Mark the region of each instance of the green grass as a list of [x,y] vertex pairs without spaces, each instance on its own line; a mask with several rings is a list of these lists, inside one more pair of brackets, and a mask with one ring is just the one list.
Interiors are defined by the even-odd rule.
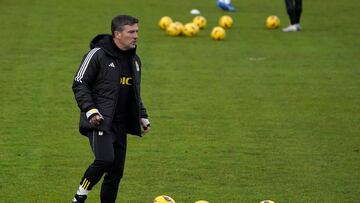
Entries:
[[[219,17],[227,13],[220,11],[213,1],[145,1],[48,1],[2,0],[0,10],[1,27],[0,32],[0,105],[0,202],[12,203],[19,202],[69,202],[76,190],[82,174],[93,158],[87,140],[77,132],[78,111],[71,89],[73,77],[92,37],[99,33],[108,33],[111,18],[118,13],[126,13],[140,17],[140,40],[138,50],[143,62],[142,98],[147,106],[153,128],[151,133],[144,138],[130,137],[125,174],[117,202],[140,203],[151,202],[154,197],[161,194],[168,194],[180,203],[191,203],[202,198],[214,203],[258,202],[264,199],[271,199],[277,202],[357,202],[360,195],[360,137],[360,50],[359,1],[349,0],[346,4],[335,0],[305,2],[302,20],[303,31],[299,33],[283,33],[278,30],[265,30],[264,25],[265,17],[275,14],[280,17],[282,28],[288,23],[283,1],[247,0],[233,1],[239,12],[229,14],[235,19],[234,27],[227,31],[227,39],[222,42],[214,42],[209,37],[210,28],[215,26]],[[179,21],[188,22],[193,18],[188,12],[193,8],[199,8],[208,21],[208,27],[195,38],[170,37],[158,28],[157,23],[161,16],[168,15]],[[88,203],[98,202],[99,185],[90,194]]]

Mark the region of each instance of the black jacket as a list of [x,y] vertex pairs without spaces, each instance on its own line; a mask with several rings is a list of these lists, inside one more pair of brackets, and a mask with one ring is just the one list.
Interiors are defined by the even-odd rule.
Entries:
[[[80,117],[79,130],[81,134],[86,135],[86,131],[94,129],[90,124],[86,116],[86,112],[91,109],[94,108],[98,109],[105,119],[96,129],[106,131],[110,129],[114,115],[115,110],[118,99],[120,72],[121,64],[119,54],[119,50],[115,44],[111,35],[102,34],[97,36],[91,41],[90,46],[91,50],[85,55],[75,76],[72,88],[78,105],[80,109]],[[131,67],[134,97],[131,100],[130,119],[127,131],[127,133],[141,136],[140,118],[147,118],[146,110],[142,102],[140,95],[141,67],[141,63],[140,59],[136,54],[136,49],[131,50],[132,67]]]

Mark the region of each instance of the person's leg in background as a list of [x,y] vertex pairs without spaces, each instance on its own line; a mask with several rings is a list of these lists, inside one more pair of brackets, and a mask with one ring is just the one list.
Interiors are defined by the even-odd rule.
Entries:
[[295,24],[298,24],[300,27],[300,20],[302,12],[302,0],[295,0],[295,7],[294,9],[295,17],[294,21],[295,19]]
[[300,24],[299,24],[301,12],[302,10],[302,1],[300,0],[285,0],[286,9],[289,17],[290,23],[290,25],[282,30],[284,32],[296,32],[301,30]]

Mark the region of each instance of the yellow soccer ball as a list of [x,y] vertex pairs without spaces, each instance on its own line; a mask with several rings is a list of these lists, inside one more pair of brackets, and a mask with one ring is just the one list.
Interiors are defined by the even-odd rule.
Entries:
[[178,25],[181,31],[179,35],[182,35],[183,33],[184,27],[183,23],[182,23],[178,21],[173,22]]
[[274,201],[270,200],[264,200],[259,203],[276,203]]
[[194,203],[210,203],[208,201],[204,200],[199,200]]
[[170,197],[166,195],[161,195],[157,197],[153,200],[153,203],[175,203],[175,200]]
[[196,35],[197,35],[198,31],[199,33],[199,28],[196,24],[192,23],[188,23],[184,25],[183,33],[185,36],[192,37]]
[[189,23],[192,27],[193,25],[193,27],[196,31],[196,33],[199,33],[200,29],[198,25],[194,23]]
[[182,29],[179,24],[175,23],[171,23],[167,26],[166,31],[166,33],[171,36],[177,36],[181,34],[182,30]]
[[212,39],[217,41],[220,40],[224,40],[226,35],[226,31],[224,30],[225,29],[219,26],[216,27],[214,27],[211,32],[211,35],[210,35]]
[[207,21],[205,17],[201,16],[197,16],[193,18],[193,23],[195,23],[200,29],[204,29],[206,27],[207,23]]
[[268,17],[267,18],[265,24],[265,26],[269,29],[275,29],[279,27],[280,25],[280,20],[277,16],[273,15],[272,15]]
[[159,23],[158,23],[161,29],[166,30],[167,26],[171,23],[173,22],[172,18],[171,18],[168,16],[163,16],[159,21]]
[[233,21],[232,17],[231,17],[227,15],[223,16],[219,19],[218,23],[220,27],[221,26],[223,28],[228,29],[232,27],[233,25]]

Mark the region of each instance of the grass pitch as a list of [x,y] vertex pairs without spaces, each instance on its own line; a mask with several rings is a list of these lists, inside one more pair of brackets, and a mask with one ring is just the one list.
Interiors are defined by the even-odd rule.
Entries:
[[[271,199],[277,202],[357,202],[360,195],[360,137],[360,80],[359,1],[350,0],[345,4],[334,0],[305,2],[302,23],[303,31],[296,33],[283,33],[279,30],[266,30],[263,23],[268,15],[277,15],[281,20],[281,27],[286,27],[288,22],[283,1],[245,0],[233,2],[238,9],[236,13],[225,13],[217,8],[214,1],[144,1],[48,1],[2,0],[0,10],[1,27],[0,32],[0,105],[0,202],[70,202],[85,169],[93,159],[87,140],[77,132],[78,112],[71,90],[73,77],[92,37],[99,33],[109,33],[110,18],[123,12],[140,18],[140,38],[138,52],[144,64],[143,71],[142,96],[148,110],[153,128],[151,133],[143,138],[129,137],[129,145],[125,172],[117,202],[138,203],[151,202],[154,197],[165,193],[179,202],[190,203],[200,199],[205,199],[212,203],[258,202],[264,199]],[[166,36],[156,25],[161,16],[167,15],[182,22],[189,22],[192,18],[188,11],[198,8],[208,20],[208,26],[197,37],[191,38]],[[211,41],[209,34],[219,17],[226,14],[231,15],[235,21],[224,42]],[[90,194],[88,202],[98,202],[99,184]]]

